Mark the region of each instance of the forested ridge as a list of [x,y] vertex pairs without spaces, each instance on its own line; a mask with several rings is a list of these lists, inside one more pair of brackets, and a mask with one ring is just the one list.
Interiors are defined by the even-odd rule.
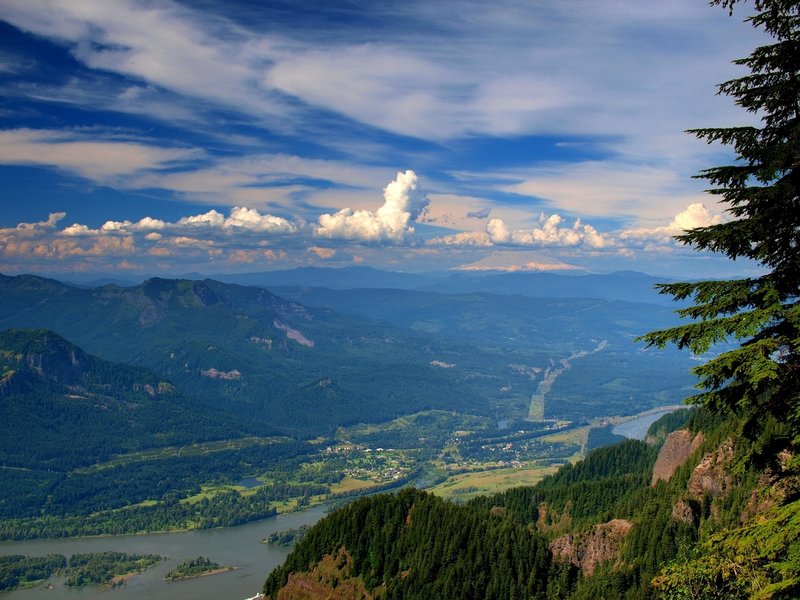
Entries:
[[[705,570],[701,575],[709,580],[708,588],[725,590],[725,598],[749,598],[751,590],[737,578],[745,569],[765,587],[780,584],[786,590],[763,598],[795,598],[800,589],[800,563],[794,555],[800,548],[795,479],[780,476],[780,466],[769,453],[752,456],[786,431],[775,422],[755,444],[742,436],[740,419],[715,417],[703,409],[668,416],[651,426],[652,443],[630,441],[593,451],[582,461],[565,467],[535,486],[515,488],[497,495],[477,498],[466,505],[454,504],[413,489],[359,500],[328,516],[309,531],[283,565],[271,573],[264,586],[266,596],[292,598],[293,577],[302,576],[324,560],[347,554],[350,560],[341,581],[356,581],[375,598],[506,598],[519,597],[573,599],[617,598],[626,599],[717,597],[710,595],[689,596],[675,591],[698,560]],[[668,480],[650,484],[662,437],[677,427],[702,442]],[[597,537],[605,526],[622,523],[624,534],[617,539]],[[772,540],[768,551],[760,551],[754,540]],[[738,555],[725,558],[734,549]]]
[[[604,339],[604,352],[589,356],[559,377],[552,392],[558,400],[544,407],[547,418],[577,421],[610,409],[624,415],[681,399],[692,384],[687,358],[674,351],[636,352],[628,340],[643,329],[675,323],[674,316],[663,306],[583,298],[539,298],[478,294],[427,293],[425,302],[396,290],[384,291],[386,311],[399,304],[403,319],[342,314],[281,298],[265,289],[201,280],[151,278],[130,288],[110,285],[86,289],[32,275],[0,276],[0,328],[44,328],[59,334],[89,353],[108,360],[149,368],[203,408],[228,422],[239,416],[238,429],[250,435],[280,434],[309,438],[333,433],[337,427],[382,422],[427,410],[447,410],[499,419],[527,414],[534,374],[572,354],[591,351]],[[629,365],[619,377],[620,386],[603,386],[610,363]],[[634,407],[629,397],[638,391]]]
[[[4,466],[41,470],[61,470],[107,460],[114,454],[170,445],[175,445],[238,436],[240,419],[225,416],[213,409],[199,411],[195,401],[182,395],[175,386],[149,369],[109,362],[88,354],[67,340],[51,331],[41,329],[27,330],[12,329],[0,332],[0,418],[10,426],[7,435],[0,436],[0,460]],[[83,440],[79,446],[73,442],[76,438]]]
[[549,580],[557,581],[559,573],[570,568],[553,562],[544,537],[508,519],[489,518],[484,511],[453,504],[424,492],[409,489],[393,494],[355,501],[325,519],[309,531],[284,564],[270,575],[264,587],[265,593],[274,596],[292,571],[302,571],[342,547],[353,557],[353,577],[360,578],[369,590],[380,587],[384,598],[482,598],[545,597]]

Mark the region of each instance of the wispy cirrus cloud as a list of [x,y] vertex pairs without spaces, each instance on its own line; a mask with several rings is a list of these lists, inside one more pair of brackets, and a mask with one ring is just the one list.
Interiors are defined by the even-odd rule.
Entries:
[[[669,240],[675,216],[703,201],[699,184],[688,178],[721,152],[679,133],[688,127],[742,120],[731,103],[714,95],[714,83],[739,73],[728,63],[761,40],[753,31],[692,0],[647,5],[631,0],[608,3],[506,0],[493,3],[417,1],[360,5],[329,3],[283,11],[236,4],[137,0],[94,1],[6,0],[0,4],[0,17],[12,26],[24,49],[0,50],[0,90],[16,120],[13,129],[0,130],[0,165],[32,167],[109,186],[121,199],[157,195],[159,202],[183,201],[194,208],[133,217],[56,227],[34,223],[2,230],[14,260],[25,261],[16,243],[38,236],[64,256],[100,257],[104,238],[110,253],[123,252],[120,239],[133,244],[132,254],[176,260],[188,255],[237,264],[293,260],[296,255],[324,260],[378,260],[380,247],[392,247],[391,260],[449,256],[452,263],[485,249],[545,248],[566,253],[660,252],[676,246]],[[375,193],[400,166],[424,175],[428,194],[382,199]],[[552,149],[522,161],[515,153],[521,140],[551,138]],[[492,142],[479,160],[465,156],[464,147],[476,139]],[[6,57],[26,56],[24,45],[48,47],[38,56],[16,65]],[[36,203],[17,187],[14,191],[16,206]],[[551,156],[568,144],[592,149]],[[68,199],[63,206],[52,201],[49,210],[71,212]],[[698,223],[706,216],[698,209],[690,214]],[[36,221],[36,214],[6,222]],[[59,61],[46,65],[47,56],[59,54]]]
[[58,168],[98,182],[112,182],[121,177],[143,171],[173,167],[185,161],[202,156],[202,152],[196,149],[166,147],[130,141],[104,140],[77,131],[16,129],[0,131],[0,164],[34,165]]
[[[149,86],[251,115],[276,128],[303,127],[315,116],[302,106],[326,110],[379,129],[426,139],[444,139],[476,134],[519,135],[532,133],[651,134],[684,130],[695,116],[709,116],[721,106],[712,99],[698,106],[698,86],[708,90],[728,61],[718,64],[716,56],[741,44],[728,36],[725,21],[706,26],[717,15],[688,1],[672,2],[670,9],[642,9],[632,0],[616,3],[613,11],[607,5],[583,4],[580,9],[560,2],[527,3],[510,0],[492,5],[437,3],[408,2],[401,19],[374,8],[376,30],[353,29],[293,37],[288,28],[265,31],[173,2],[150,3],[127,0],[104,4],[85,0],[63,3],[50,0],[7,0],[0,11],[0,16],[19,28],[67,45],[74,57],[93,71],[116,73]],[[663,44],[667,38],[680,38],[684,44],[670,54],[665,53]],[[690,73],[674,53],[693,58],[694,64]],[[131,105],[147,87],[131,87]],[[659,32],[649,38],[640,33]]]

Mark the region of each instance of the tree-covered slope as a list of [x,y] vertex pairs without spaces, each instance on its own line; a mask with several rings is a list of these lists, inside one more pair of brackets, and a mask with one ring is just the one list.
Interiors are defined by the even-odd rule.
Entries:
[[[499,403],[499,388],[521,375],[510,372],[500,379],[499,371],[508,371],[505,358],[485,357],[473,348],[444,343],[423,334],[370,324],[323,309],[310,309],[260,289],[207,281],[151,279],[138,286],[123,288],[112,285],[87,290],[32,276],[0,277],[0,327],[44,327],[57,332],[100,357],[150,368],[177,385],[183,392],[211,406],[246,417],[263,431],[312,436],[331,432],[335,427],[364,421],[376,422],[431,408],[457,409],[478,414],[491,414],[493,395]],[[430,363],[450,360],[459,356],[457,368],[445,369]],[[471,375],[476,368],[494,381],[488,391],[485,381]]]
[[328,556],[335,556],[342,548],[353,559],[348,574],[349,579],[358,579],[366,589],[382,598],[412,599],[443,598],[455,599],[500,598],[547,598],[548,581],[558,581],[559,572],[570,569],[553,563],[545,538],[523,526],[481,510],[451,504],[429,494],[410,489],[394,495],[383,495],[356,501],[328,516],[312,528],[283,565],[270,575],[264,586],[264,594],[274,598],[289,579],[289,574],[305,572]]
[[[650,428],[653,434],[675,427],[684,427],[672,437],[692,441],[688,458],[672,463],[669,477],[653,482],[654,464],[669,455],[670,437],[661,449],[635,440],[593,451],[585,460],[566,467],[534,487],[521,487],[459,506],[413,490],[365,499],[339,510],[310,530],[284,564],[269,576],[264,589],[268,596],[292,598],[291,588],[326,558],[345,552],[353,559],[339,580],[355,579],[371,597],[496,598],[522,597],[574,599],[795,598],[800,586],[800,561],[798,557],[798,480],[781,469],[787,458],[770,450],[778,440],[786,440],[786,429],[777,424],[767,428],[770,436],[754,443],[742,435],[742,419],[722,419],[700,409],[688,419],[671,416]],[[415,506],[426,506],[422,532],[414,529]]]
[[238,436],[243,423],[234,417],[199,408],[194,401],[184,396],[170,383],[148,369],[107,362],[89,354],[53,332],[45,330],[8,330],[0,332],[0,422],[4,423],[0,444],[0,461],[4,466],[37,469],[69,468],[105,460],[117,453]]
[[[630,413],[679,400],[691,386],[688,357],[667,351],[642,352],[629,342],[637,332],[669,323],[668,312],[662,307],[583,299],[558,300],[479,294],[454,295],[393,290],[362,290],[312,295],[321,305],[329,301],[348,315],[325,308],[311,308],[265,290],[212,281],[149,279],[140,285],[124,288],[113,285],[86,289],[32,276],[0,277],[0,327],[47,327],[101,357],[151,368],[201,402],[243,415],[266,431],[313,436],[359,422],[380,422],[432,408],[500,418],[527,416],[537,387],[550,375],[552,401],[539,408],[546,418],[580,420],[599,415]],[[627,365],[613,374],[613,365]]]

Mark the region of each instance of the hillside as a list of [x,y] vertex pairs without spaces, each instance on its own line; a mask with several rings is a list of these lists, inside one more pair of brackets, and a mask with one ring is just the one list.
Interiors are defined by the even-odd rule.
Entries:
[[[458,409],[483,415],[492,411],[480,383],[464,377],[478,365],[488,374],[504,367],[499,359],[484,360],[472,349],[442,344],[431,337],[342,317],[323,309],[313,310],[260,289],[207,281],[149,279],[139,286],[122,288],[112,285],[87,290],[32,276],[0,277],[0,326],[49,328],[103,358],[151,368],[185,392],[212,407],[247,417],[261,433],[278,432],[312,436],[330,432],[334,427],[364,421],[381,421],[430,408]],[[463,357],[457,370],[437,369],[430,361],[445,358],[450,354]]]
[[6,424],[0,440],[0,463],[6,466],[38,469],[69,468],[105,460],[117,453],[237,436],[242,423],[233,417],[224,418],[215,411],[198,410],[195,402],[185,397],[169,382],[147,369],[107,362],[89,354],[56,334],[46,330],[0,330],[0,421]]
[[194,505],[176,503],[179,498],[200,492],[201,484],[229,481],[246,473],[254,465],[273,464],[308,451],[308,446],[291,440],[242,438],[243,420],[211,410],[182,395],[176,387],[147,369],[108,362],[93,356],[48,330],[10,330],[0,332],[0,419],[4,424],[0,447],[0,538],[51,537],[233,524],[275,513],[263,495],[248,499],[225,491]]
[[[588,599],[599,598],[796,598],[800,590],[800,520],[797,479],[784,469],[785,456],[764,450],[765,438],[755,445],[742,437],[740,420],[713,418],[698,408],[687,422],[672,415],[650,428],[653,435],[661,434],[661,449],[635,440],[598,450],[576,465],[566,467],[537,486],[514,489],[496,496],[478,498],[466,505],[453,505],[416,490],[362,500],[336,512],[311,529],[282,566],[269,575],[263,591],[271,598],[300,598],[296,591],[311,577],[327,591],[346,583],[375,598],[505,598],[518,597]],[[689,451],[679,460],[674,460],[675,445],[686,444]],[[786,437],[776,423],[769,435],[774,442]],[[658,461],[660,477],[653,478],[653,469]],[[679,427],[663,444],[665,432]]]
[[308,436],[327,435],[337,427],[363,422],[378,423],[429,409],[450,410],[499,419],[533,417],[577,421],[597,416],[633,413],[682,399],[693,384],[687,357],[669,349],[644,351],[629,341],[650,328],[670,324],[674,317],[666,307],[586,298],[550,299],[484,294],[451,294],[394,290],[281,290],[294,295],[288,300],[267,290],[212,281],[150,279],[138,286],[79,288],[35,276],[0,277],[0,327],[48,328],[103,358],[149,368],[207,406],[244,416],[258,432]]

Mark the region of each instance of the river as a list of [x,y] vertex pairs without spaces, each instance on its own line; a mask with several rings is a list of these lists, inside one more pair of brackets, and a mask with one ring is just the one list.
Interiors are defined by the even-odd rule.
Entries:
[[[63,585],[63,579],[51,579],[53,586],[50,590],[43,587],[2,593],[3,600],[129,600],[145,598],[153,600],[240,600],[251,597],[261,590],[264,581],[271,570],[283,562],[290,549],[260,543],[261,539],[273,532],[315,523],[325,515],[325,506],[318,506],[299,513],[284,514],[257,522],[235,527],[175,533],[40,540],[0,543],[0,555],[16,554],[38,556],[54,553],[68,556],[78,553],[113,551],[141,554],[158,554],[168,558],[145,572],[131,578],[122,587],[101,590],[96,586],[69,588]],[[236,570],[215,575],[166,583],[162,578],[180,562],[201,556],[223,565],[237,566]]]
[[612,433],[632,439],[644,440],[650,425],[665,415],[680,409],[687,408],[683,405],[679,405],[650,410],[631,419],[615,425],[612,429]]

